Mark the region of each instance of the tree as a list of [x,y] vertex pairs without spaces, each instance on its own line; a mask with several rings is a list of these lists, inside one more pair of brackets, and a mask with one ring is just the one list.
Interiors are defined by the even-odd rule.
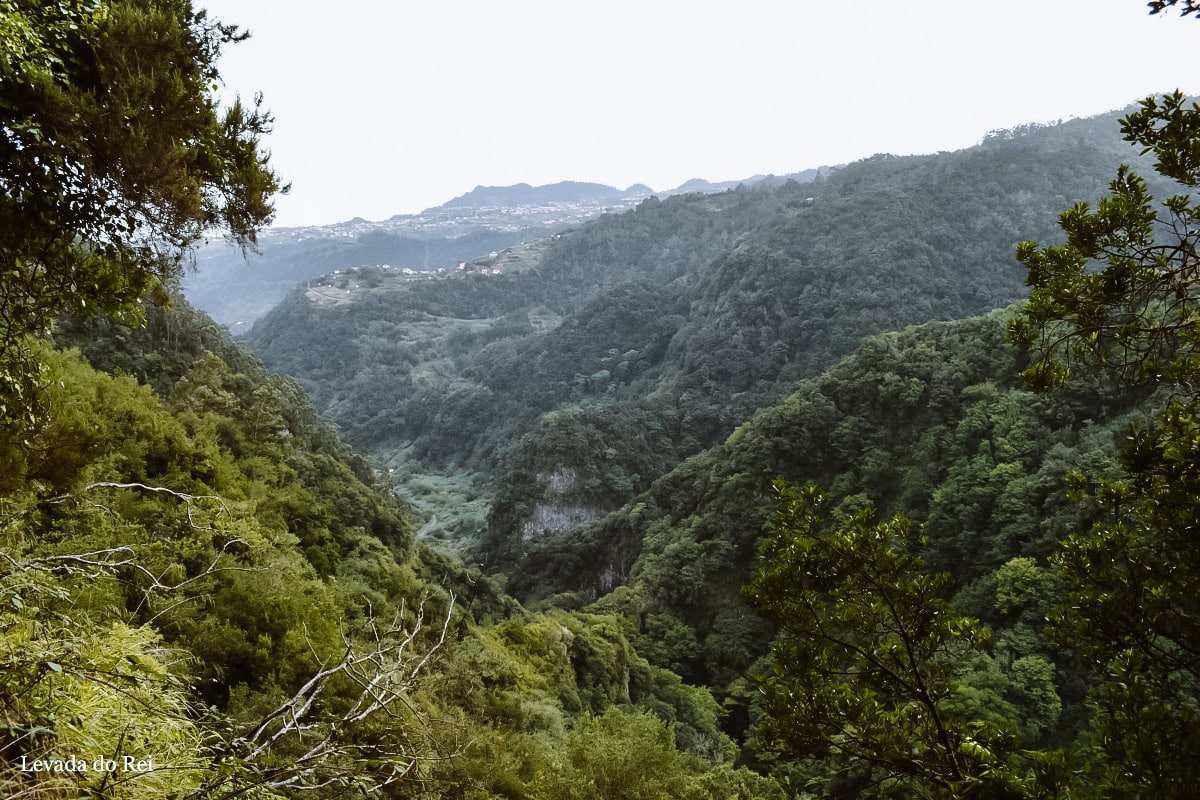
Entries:
[[[1091,781],[1106,796],[1193,797],[1200,772],[1195,756],[1200,747],[1200,609],[1194,590],[1200,579],[1195,533],[1200,520],[1200,392],[1196,389],[1200,371],[1200,208],[1191,194],[1200,184],[1200,106],[1175,93],[1142,101],[1140,109],[1121,120],[1124,137],[1156,155],[1156,171],[1182,185],[1183,191],[1166,199],[1157,212],[1145,181],[1124,166],[1094,212],[1082,202],[1060,215],[1067,242],[1058,248],[1021,243],[1017,256],[1028,268],[1032,293],[1026,311],[1011,327],[1010,335],[1031,357],[1025,380],[1042,392],[1067,382],[1074,369],[1113,371],[1128,384],[1174,383],[1174,395],[1151,426],[1131,429],[1120,459],[1127,475],[1121,480],[1092,480],[1077,470],[1067,476],[1071,497],[1095,505],[1102,519],[1090,532],[1070,535],[1055,558],[1069,594],[1054,623],[1058,639],[1083,651],[1100,682],[1090,697],[1096,760]],[[1173,3],[1151,3],[1155,14]],[[1200,10],[1187,1],[1184,15]]]
[[1160,13],[1170,8],[1179,6],[1180,16],[1188,16],[1194,14],[1200,15],[1200,3],[1195,0],[1162,0],[1151,0],[1147,4],[1152,15]]
[[[1033,241],[1019,244],[1016,256],[1028,269],[1027,283],[1033,288],[1024,316],[1011,324],[1011,338],[1034,357],[1024,374],[1030,387],[1043,390],[1063,384],[1070,376],[1072,364],[1116,369],[1122,378],[1139,383],[1165,379],[1188,383],[1200,374],[1200,281],[1197,277],[1200,209],[1185,192],[1165,199],[1161,217],[1155,210],[1145,181],[1123,165],[1111,185],[1111,195],[1100,200],[1095,211],[1082,201],[1060,215],[1060,224],[1068,239],[1062,246],[1039,248]],[[1125,138],[1155,152],[1157,171],[1193,190],[1200,182],[1200,107],[1178,92],[1142,101],[1140,110],[1121,120]]]
[[237,28],[211,20],[187,0],[71,0],[48,4],[35,0],[0,0],[0,207],[0,417],[31,423],[36,415],[37,364],[26,345],[27,337],[44,333],[57,313],[85,316],[101,313],[137,319],[137,302],[152,290],[163,290],[178,271],[186,249],[208,231],[222,230],[243,247],[254,246],[256,229],[273,218],[272,195],[284,190],[259,143],[273,121],[257,99],[249,108],[239,101],[221,111],[210,93],[220,79],[215,64],[223,46],[246,38]]
[[[445,643],[454,609],[454,597],[451,593],[442,623],[431,638],[425,628],[425,602],[412,615],[401,610],[390,624],[378,625],[373,616],[368,621],[369,636],[364,644],[343,636],[344,649],[339,660],[328,659],[292,696],[265,714],[251,729],[222,744],[216,763],[223,765],[205,775],[205,786],[193,797],[234,798],[246,793],[246,787],[299,791],[336,787],[343,793],[355,789],[367,795],[409,777],[420,778],[421,764],[436,743],[429,732],[430,720],[410,699],[428,663]],[[461,756],[461,751],[440,754],[441,759]]]
[[1120,792],[1167,798],[1193,797],[1200,773],[1194,754],[1200,751],[1200,600],[1194,590],[1200,578],[1200,559],[1196,552],[1195,529],[1200,517],[1200,431],[1194,402],[1172,401],[1150,429],[1134,430],[1120,457],[1128,478],[1090,482],[1077,470],[1067,477],[1074,499],[1093,503],[1105,514],[1090,532],[1073,534],[1064,541],[1055,561],[1069,588],[1067,600],[1054,620],[1057,639],[1080,648],[1102,683],[1091,695],[1093,734],[1103,757],[1096,782]]
[[1020,796],[1018,782],[1007,763],[1012,741],[1002,730],[951,711],[957,693],[956,672],[966,657],[981,649],[988,634],[976,620],[956,615],[945,598],[951,580],[948,574],[924,574],[921,560],[909,552],[915,538],[903,516],[872,524],[873,509],[863,509],[829,530],[817,510],[829,497],[814,486],[798,490],[776,480],[777,507],[757,575],[743,591],[748,604],[782,630],[772,649],[775,670],[761,680],[764,718],[758,735],[768,746],[794,757],[821,758],[836,772],[876,784],[885,796],[923,797]]
[[613,707],[600,716],[585,716],[570,737],[559,762],[556,758],[546,771],[538,776],[531,793],[534,797],[579,800],[606,800],[692,797],[687,757],[676,749],[673,735],[656,717],[644,712],[628,712]]

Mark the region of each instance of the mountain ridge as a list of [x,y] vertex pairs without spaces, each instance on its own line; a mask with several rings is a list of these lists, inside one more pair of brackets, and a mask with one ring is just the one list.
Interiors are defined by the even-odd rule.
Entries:
[[[424,272],[453,267],[576,226],[606,213],[625,211],[655,195],[645,184],[635,184],[624,190],[598,183],[566,181],[538,186],[523,183],[502,187],[479,187],[419,214],[396,215],[378,222],[358,217],[328,225],[268,229],[259,236],[258,252],[245,253],[224,241],[208,242],[195,253],[193,269],[183,278],[182,287],[189,300],[239,336],[245,334],[253,323],[281,301],[295,285],[340,270],[364,266],[385,266]],[[820,169],[795,173],[802,181],[820,173]],[[711,192],[723,191],[726,185],[701,182]],[[782,179],[754,177],[748,183]],[[675,189],[661,195],[680,193]]]
[[600,183],[573,181],[562,181],[554,183],[534,186],[524,182],[506,186],[487,186],[481,185],[438,206],[426,209],[421,213],[429,214],[464,208],[475,208],[565,203],[616,203],[623,204],[629,201],[639,201],[653,194],[651,189],[643,184],[635,184],[624,190]]
[[[719,193],[649,198],[627,213],[607,215],[548,238],[510,271],[487,263],[438,280],[407,280],[363,273],[339,278],[347,303],[295,293],[256,325],[248,340],[273,368],[296,376],[354,445],[368,449],[398,474],[424,474],[451,481],[474,471],[489,488],[474,495],[493,498],[486,522],[451,523],[438,532],[456,541],[486,532],[487,544],[475,557],[514,577],[512,588],[525,599],[577,588],[544,578],[530,561],[544,547],[557,548],[576,520],[613,510],[683,459],[722,440],[757,410],[779,400],[796,381],[815,376],[858,347],[861,338],[925,322],[976,315],[1021,299],[1027,289],[1013,250],[1021,238],[1055,239],[1055,214],[1070,203],[1101,196],[1119,162],[1139,163],[1109,115],[1052,126],[1027,126],[954,153],[920,156],[874,156],[805,183],[764,181]],[[551,481],[547,476],[570,474],[574,481]],[[443,521],[454,514],[429,507]]]

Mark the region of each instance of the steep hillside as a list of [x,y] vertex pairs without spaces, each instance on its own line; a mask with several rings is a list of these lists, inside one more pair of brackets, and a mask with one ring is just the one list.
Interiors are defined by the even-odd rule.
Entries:
[[[352,443],[398,446],[415,441],[421,457],[437,465],[470,459],[487,464],[489,438],[503,441],[513,430],[494,421],[511,417],[517,425],[577,393],[573,382],[580,367],[567,352],[555,368],[556,344],[575,337],[576,323],[549,330],[546,323],[579,313],[587,320],[589,306],[624,305],[633,283],[642,285],[656,307],[684,297],[688,285],[728,243],[783,201],[778,193],[733,192],[712,196],[692,195],[664,201],[651,200],[624,215],[607,215],[579,229],[551,239],[535,266],[497,275],[488,270],[465,269],[445,278],[362,292],[353,303],[331,307],[314,303],[304,292],[296,292],[252,329],[249,340],[271,367],[301,379],[319,408],[330,411]],[[533,378],[496,368],[503,360],[525,364],[533,353],[541,353],[545,377]],[[595,348],[612,335],[637,338],[638,330],[614,332],[602,317],[581,346]],[[416,335],[414,325],[442,330],[443,336]],[[496,388],[505,383],[520,383],[521,393],[514,396]],[[618,292],[610,304],[603,299],[612,291]]]
[[[3,540],[0,704],[11,723],[0,737],[0,784],[6,796],[221,797],[333,797],[360,791],[383,797],[557,799],[601,780],[621,786],[622,795],[685,798],[782,798],[774,782],[730,765],[737,746],[718,729],[719,709],[710,695],[638,657],[614,616],[556,610],[528,613],[490,580],[416,544],[404,509],[314,415],[294,381],[267,375],[256,358],[235,346],[214,322],[176,299],[175,308],[146,307],[146,324],[136,330],[105,320],[58,322],[56,341],[82,350],[55,350],[45,341],[35,350],[47,378],[44,422],[18,442],[0,430],[0,505]],[[67,762],[69,757],[138,767],[18,769],[19,760]]]
[[[785,202],[724,251],[684,290],[688,308],[681,318],[658,314],[655,325],[681,322],[651,370],[637,371],[639,351],[615,337],[604,362],[579,365],[581,390],[553,415],[547,415],[511,450],[489,524],[489,539],[510,544],[479,553],[498,568],[528,575],[524,562],[509,562],[504,554],[519,551],[549,507],[585,507],[598,514],[614,508],[661,473],[659,467],[722,440],[741,420],[785,394],[796,380],[812,376],[858,346],[863,336],[928,320],[953,319],[980,313],[1024,297],[1023,270],[1012,255],[1019,238],[1055,241],[1055,209],[1102,194],[1121,157],[1135,156],[1115,135],[1115,121],[1109,117],[996,135],[975,148],[952,154],[906,158],[878,157],[840,170],[824,182],[775,191]],[[578,477],[568,490],[553,490],[536,476],[569,469]],[[570,521],[560,517],[543,529],[563,533]],[[523,390],[528,404],[542,386],[526,383]],[[648,327],[642,341],[661,341],[661,334]],[[529,364],[536,356],[531,351],[519,360]]]
[[[1116,474],[1115,453],[1131,420],[1146,420],[1153,404],[1145,394],[1115,400],[1111,388],[1091,387],[1058,397],[1035,396],[1020,386],[1018,363],[1005,339],[1007,311],[985,317],[925,325],[868,339],[859,351],[738,427],[723,444],[688,459],[617,511],[600,519],[579,519],[570,530],[511,531],[526,517],[496,521],[510,506],[500,500],[485,549],[493,568],[506,568],[507,587],[517,595],[564,608],[578,607],[600,597],[593,608],[623,614],[631,641],[653,661],[715,690],[726,700],[730,730],[737,732],[750,720],[744,675],[765,652],[774,632],[741,604],[741,587],[751,577],[772,505],[771,482],[780,476],[794,484],[816,483],[831,490],[835,515],[873,505],[881,519],[901,510],[916,523],[927,542],[920,550],[931,569],[946,570],[956,579],[962,607],[995,627],[998,641],[1014,646],[1007,631],[1016,620],[995,607],[995,574],[1016,557],[1042,564],[1068,530],[1086,530],[1095,510],[1071,504],[1063,491],[1062,476],[1073,465],[1097,475]],[[1056,653],[1061,669],[1055,691],[1070,706],[1057,735],[1066,737],[1084,715],[1077,667],[1069,653]],[[579,482],[578,473],[561,466],[556,472],[526,477],[553,497],[563,497],[564,476]],[[548,508],[569,506],[569,501],[550,500]]]
[[[992,133],[980,145],[960,152],[904,158],[880,156],[847,166],[815,181],[644,201],[635,211],[608,215],[550,240],[538,256],[511,273],[474,269],[439,280],[358,289],[353,302],[329,305],[297,291],[256,326],[249,339],[271,367],[295,376],[351,440],[398,472],[461,476],[465,469],[481,476],[474,493],[494,494],[485,558],[498,568],[525,574],[519,543],[542,530],[559,533],[616,508],[685,457],[723,440],[740,421],[856,348],[862,337],[924,321],[964,317],[1007,304],[1024,296],[1023,273],[1012,254],[1020,238],[1056,239],[1056,212],[1074,201],[1098,198],[1122,160],[1137,159],[1110,116]],[[477,510],[470,524],[441,532],[453,538],[480,528]],[[545,476],[570,473],[575,480],[551,484]]]

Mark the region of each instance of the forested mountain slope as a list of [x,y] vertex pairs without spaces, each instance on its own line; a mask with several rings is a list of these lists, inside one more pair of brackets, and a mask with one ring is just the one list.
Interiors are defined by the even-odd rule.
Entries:
[[[1061,591],[1047,560],[1070,531],[1085,531],[1104,511],[1094,504],[1077,505],[1068,498],[1063,477],[1072,468],[1098,478],[1119,475],[1116,455],[1132,423],[1146,424],[1166,393],[1124,392],[1107,381],[1081,385],[1067,394],[1033,395],[1019,383],[1020,363],[1004,336],[1015,309],[980,318],[925,325],[868,339],[859,351],[738,428],[724,444],[688,459],[618,511],[576,530],[490,542],[516,548],[506,586],[538,607],[578,608],[620,615],[629,640],[652,661],[714,690],[723,703],[726,731],[740,739],[757,717],[754,675],[771,674],[772,664],[762,660],[776,631],[742,604],[742,587],[752,575],[773,508],[772,480],[781,477],[797,485],[814,482],[831,489],[829,517],[837,521],[870,506],[878,520],[902,511],[915,523],[909,546],[931,569],[949,572],[956,611],[984,620],[993,633],[988,643],[957,668],[957,712],[1006,728],[1024,748],[1056,747],[1072,742],[1086,724],[1085,696],[1092,682],[1076,651],[1039,635]],[[553,492],[567,477],[564,470],[543,480]]]
[[[594,303],[601,315],[606,292],[619,291],[615,305],[626,306],[627,284],[643,284],[656,307],[671,303],[724,246],[782,200],[775,193],[733,192],[713,196],[693,195],[664,202],[653,200],[624,215],[609,215],[552,241],[536,265],[499,276],[471,270],[447,279],[403,284],[360,293],[353,302],[332,306],[316,304],[304,291],[297,291],[253,328],[248,340],[272,367],[303,381],[318,407],[331,413],[351,442],[399,445],[413,440],[422,459],[441,464],[470,460],[487,463],[486,440],[511,433],[506,427],[488,424],[509,415],[521,421],[578,393],[573,381],[579,370],[607,355],[602,336],[638,336],[639,330],[616,332],[602,321],[584,337],[571,335],[576,325],[559,327],[558,322]],[[493,368],[505,358],[524,363],[535,348],[547,373],[520,398],[488,385],[526,377]],[[588,355],[549,346],[565,340],[567,347],[586,346]],[[525,407],[524,400],[536,395],[536,408]],[[647,357],[641,369],[653,368],[655,362]]]
[[1101,194],[1119,162],[1137,159],[1110,116],[991,133],[980,145],[960,152],[901,158],[878,155],[809,183],[648,200],[632,212],[604,217],[549,241],[538,260],[510,273],[457,275],[443,280],[363,288],[348,301],[331,305],[300,290],[254,327],[249,340],[270,367],[295,376],[350,440],[403,473],[475,470],[498,481],[489,537],[495,545],[479,555],[504,570],[524,571],[506,559],[521,549],[514,543],[544,530],[561,533],[616,507],[686,456],[722,440],[741,420],[855,349],[863,336],[925,321],[970,316],[1012,302],[1026,291],[1012,249],[1020,238],[1054,239],[1057,210]]
[[[230,342],[221,328],[177,299],[173,308],[148,307],[146,325],[136,330],[107,320],[59,321],[55,340],[80,350],[39,350],[49,379],[46,423],[22,446],[4,447],[0,502],[5,559],[1,572],[0,697],[10,724],[0,739],[0,782],[5,794],[63,797],[94,793],[113,798],[341,796],[360,787],[385,797],[563,797],[600,781],[622,796],[782,798],[773,782],[730,765],[737,746],[717,729],[719,710],[709,694],[638,657],[613,616],[556,611],[528,613],[487,579],[416,544],[402,506],[375,485],[372,471],[317,420],[294,381],[267,375],[256,359]],[[17,758],[131,760],[146,766],[103,770],[18,770]]]
[[[996,573],[1016,557],[1043,561],[1066,531],[1087,528],[1087,511],[1067,501],[1061,478],[1069,467],[1082,465],[1098,475],[1116,471],[1114,455],[1129,421],[1149,417],[1148,394],[1116,399],[1110,387],[1092,386],[1058,397],[1037,396],[1021,387],[1016,356],[1005,340],[1007,311],[984,317],[925,325],[868,339],[856,353],[816,378],[803,381],[784,401],[759,412],[720,445],[688,459],[616,512],[574,531],[530,537],[504,536],[510,525],[495,525],[485,547],[516,550],[492,563],[520,565],[508,572],[508,587],[519,596],[548,598],[552,604],[573,608],[600,596],[597,607],[623,613],[638,650],[696,682],[714,687],[737,710],[745,672],[765,651],[773,632],[740,603],[740,588],[750,577],[772,504],[771,482],[779,476],[795,484],[816,483],[830,489],[835,507],[846,513],[871,504],[882,518],[901,510],[921,527],[927,542],[920,550],[932,568],[953,574],[968,609],[1002,631],[1015,622],[993,607]],[[1064,667],[1056,693],[1074,698],[1073,720],[1081,719],[1079,686]],[[747,720],[744,706],[730,721]]]

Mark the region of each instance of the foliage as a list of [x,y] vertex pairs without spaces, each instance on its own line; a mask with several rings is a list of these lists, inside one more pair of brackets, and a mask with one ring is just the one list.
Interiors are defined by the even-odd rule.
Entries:
[[1187,16],[1193,14],[1200,14],[1200,5],[1194,0],[1182,0],[1182,5],[1180,0],[1151,0],[1148,4],[1152,14],[1157,14],[1174,7],[1179,6],[1180,16]]
[[[4,795],[15,797],[30,789],[46,797],[78,796],[85,793],[115,798],[150,798],[198,792],[205,763],[202,731],[192,718],[186,684],[170,670],[180,653],[170,651],[148,627],[132,627],[121,621],[99,622],[73,613],[60,584],[43,576],[9,572],[0,579],[4,610],[0,614],[0,656],[6,694],[3,712],[9,723],[0,743],[0,753],[7,768],[0,773]],[[85,766],[61,771],[12,769],[20,763],[73,759]],[[142,764],[141,770],[123,769],[126,757]]]
[[[661,759],[686,766],[686,776],[745,797],[773,796],[770,782],[729,766],[736,746],[719,730],[719,709],[710,694],[642,661],[613,617],[557,611],[529,615],[490,579],[414,545],[402,508],[363,479],[373,477],[315,417],[298,395],[179,300],[173,308],[148,307],[146,328],[133,330],[96,320],[60,325],[59,338],[80,341],[95,364],[120,365],[146,382],[96,372],[72,352],[37,351],[51,378],[47,422],[9,462],[0,505],[4,630],[21,641],[5,643],[2,688],[8,716],[21,724],[0,746],[6,777],[17,754],[70,755],[52,742],[97,742],[107,749],[122,729],[145,732],[120,754],[156,753],[158,770],[120,784],[130,797],[163,796],[156,781],[178,769],[181,797],[300,791],[300,784],[330,782],[318,795],[380,786],[385,796],[486,797],[511,784],[533,798],[532,780],[544,758],[562,759],[576,718],[618,707],[650,714]],[[51,703],[90,702],[98,676],[74,650],[84,638],[102,653],[131,654],[128,698],[144,691],[154,701],[134,709],[100,706],[70,729]],[[360,720],[363,682],[378,688],[404,686],[403,697]],[[431,619],[449,614],[449,591],[460,595],[440,650],[424,661],[439,639]],[[428,631],[407,640],[423,597]],[[521,743],[505,757],[489,749],[501,742]],[[91,774],[71,777],[70,788],[90,787]],[[25,729],[43,737],[25,752]],[[62,564],[86,568],[87,574],[60,574]],[[389,665],[400,665],[401,675],[369,672]],[[172,400],[167,404],[151,387],[160,385]],[[512,759],[514,775],[497,768]],[[274,398],[264,418],[262,397]],[[484,628],[471,618],[499,623]]]
[[[1074,364],[1102,372],[1114,371],[1124,384],[1166,381],[1183,387],[1149,423],[1130,427],[1120,459],[1125,474],[1118,478],[1071,471],[1067,485],[1074,499],[1091,503],[1099,518],[1089,532],[1070,535],[1055,558],[1066,585],[1067,599],[1056,619],[1055,632],[1061,641],[1079,648],[1100,682],[1091,694],[1092,732],[1097,752],[1093,780],[1107,794],[1184,797],[1194,793],[1197,710],[1200,706],[1193,588],[1200,575],[1191,537],[1197,515],[1195,467],[1199,437],[1195,422],[1199,319],[1196,314],[1197,206],[1187,191],[1166,198],[1161,218],[1143,180],[1122,166],[1109,197],[1101,200],[1095,213],[1079,204],[1059,219],[1068,239],[1060,248],[1023,243],[1018,254],[1030,268],[1031,301],[1023,318],[1012,325],[1011,338],[1030,350],[1033,364],[1025,373],[1030,386],[1043,391],[1066,382]],[[1121,123],[1124,136],[1156,154],[1155,169],[1192,192],[1200,183],[1200,107],[1177,93],[1146,100]]]
[[[1192,381],[1199,372],[1196,347],[1200,332],[1194,276],[1200,232],[1200,211],[1187,194],[1175,194],[1164,201],[1165,216],[1156,214],[1146,182],[1123,165],[1111,187],[1111,195],[1101,199],[1094,214],[1086,203],[1078,203],[1059,217],[1068,241],[1060,246],[1040,247],[1028,241],[1018,247],[1018,258],[1029,268],[1028,283],[1034,288],[1024,317],[1013,324],[1012,339],[1035,353],[1035,361],[1024,374],[1035,390],[1061,385],[1070,375],[1070,363],[1081,360],[1116,370],[1126,381]],[[1200,105],[1186,107],[1184,95],[1177,93],[1143,101],[1140,110],[1121,120],[1124,136],[1156,152],[1156,170],[1191,189],[1200,184]],[[1105,262],[1102,270],[1090,268],[1096,259]]]
[[1091,668],[1104,680],[1091,697],[1094,734],[1102,758],[1098,781],[1118,792],[1151,791],[1159,797],[1188,797],[1200,776],[1194,757],[1200,712],[1200,636],[1194,587],[1200,575],[1193,534],[1200,493],[1200,435],[1194,403],[1172,402],[1157,418],[1155,427],[1134,431],[1121,456],[1128,478],[1090,482],[1077,470],[1070,478],[1071,489],[1078,500],[1088,499],[1105,512],[1105,519],[1088,533],[1075,533],[1065,540],[1056,561],[1070,591],[1056,619],[1055,634],[1066,643],[1080,646]]
[[[304,497],[316,507],[337,499],[336,480],[357,482],[348,469],[307,493],[284,463],[265,473],[263,452],[242,453],[237,459],[214,439],[213,430],[223,427],[242,439],[254,410],[236,407],[237,421],[210,411],[204,421],[185,409],[177,418],[145,386],[93,372],[73,355],[42,351],[37,356],[55,380],[48,394],[50,414],[15,464],[1,496],[9,634],[26,638],[5,651],[15,660],[5,672],[6,713],[60,743],[51,750],[29,749],[29,757],[87,755],[98,740],[111,758],[157,754],[160,780],[171,770],[202,770],[192,780],[196,796],[214,796],[224,780],[241,789],[270,783],[250,761],[229,760],[230,773],[214,784],[206,765],[282,693],[291,694],[324,665],[337,662],[341,630],[355,630],[354,600],[319,579],[292,532],[304,524],[300,508],[290,520],[275,515],[269,483],[283,496]],[[123,704],[106,713],[97,698],[95,715],[79,717],[79,731],[54,700],[107,695],[132,701],[142,720],[122,717]],[[348,687],[331,685],[312,721],[318,724],[354,706],[339,697]],[[81,656],[89,647],[99,654],[115,649],[136,666],[145,652],[146,674],[96,666],[107,655]],[[198,701],[232,717],[229,725],[211,720],[196,724]],[[370,490],[359,488],[362,517],[383,506]],[[399,605],[412,586],[394,588],[379,610]],[[412,721],[376,738],[379,747],[405,733]],[[155,784],[150,774],[123,782],[131,790]],[[333,553],[364,533],[343,529]],[[3,757],[11,763],[22,740],[6,742]],[[175,747],[170,737],[181,730],[194,739]],[[102,731],[129,734],[117,747]],[[264,450],[288,440],[260,442]],[[154,702],[136,700],[144,691]],[[370,637],[365,626],[355,637]]]
[[0,333],[0,413],[9,422],[36,414],[37,365],[29,355],[25,336],[45,332],[56,313],[137,315],[137,301],[151,289],[161,290],[178,269],[183,252],[207,230],[224,230],[244,246],[254,243],[255,229],[272,218],[271,196],[281,187],[258,143],[272,119],[256,105],[249,110],[239,102],[221,112],[210,95],[221,47],[242,38],[233,27],[211,21],[186,0],[150,3],[143,0],[80,0],[49,5],[28,0],[4,0],[0,36],[5,56],[0,66],[0,303],[5,308]]
[[1014,790],[1007,762],[1013,743],[1007,732],[951,708],[959,687],[955,679],[969,655],[980,652],[989,633],[975,620],[955,614],[945,596],[952,581],[948,574],[924,574],[921,560],[910,552],[916,540],[908,521],[901,517],[873,524],[874,509],[864,508],[826,530],[817,510],[829,496],[811,485],[797,491],[780,480],[774,484],[778,505],[758,573],[744,591],[749,604],[782,630],[772,647],[774,668],[762,681],[764,719],[758,735],[767,746],[798,758],[823,758],[827,771],[882,772],[880,791],[887,796],[996,796]]
[[552,761],[534,783],[532,796],[568,800],[595,800],[689,798],[697,796],[691,791],[687,758],[675,748],[672,735],[652,715],[627,713],[614,709],[598,717],[585,717],[569,738],[560,761]]

